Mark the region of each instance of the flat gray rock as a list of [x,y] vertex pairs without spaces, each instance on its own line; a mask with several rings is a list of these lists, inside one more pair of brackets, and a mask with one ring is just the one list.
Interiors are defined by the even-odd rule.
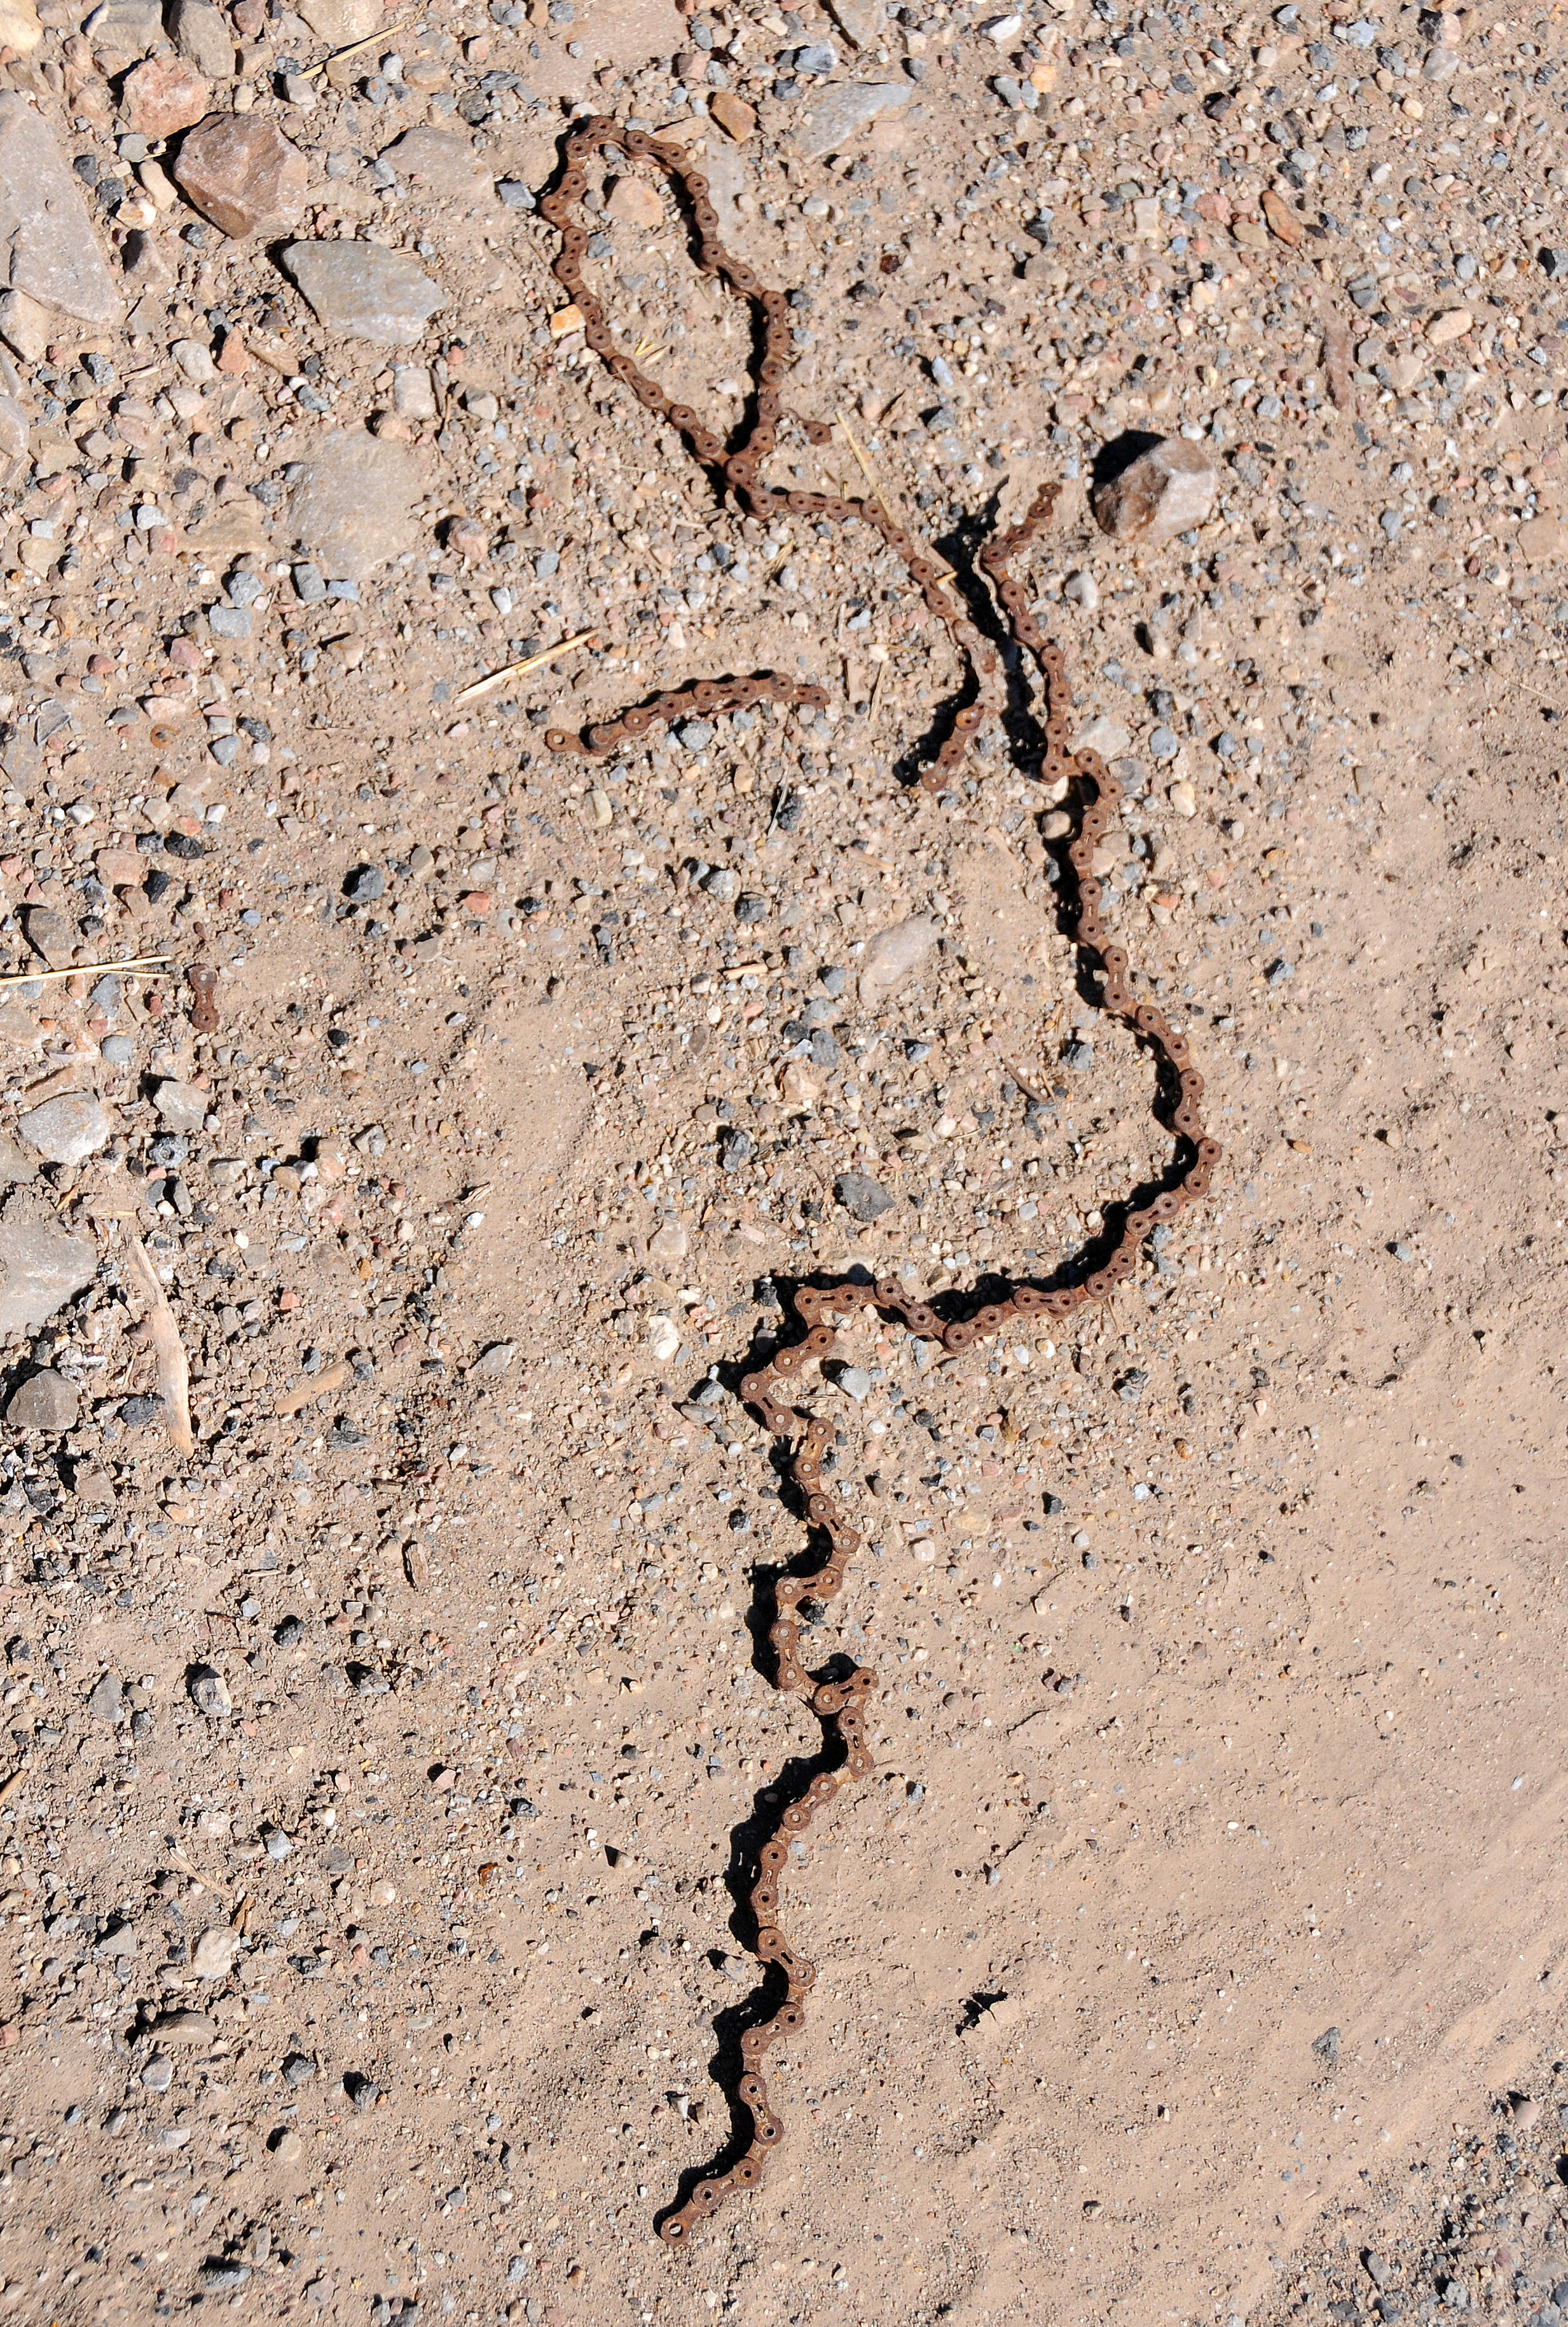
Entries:
[[120,1677],[113,1672],[105,1672],[88,1697],[88,1710],[92,1718],[112,1724],[117,1724],[123,1716],[124,1708],[123,1687]]
[[211,1099],[210,1094],[192,1085],[172,1079],[163,1079],[157,1083],[153,1091],[154,1104],[163,1123],[177,1133],[197,1132],[202,1128]]
[[353,429],[320,438],[305,463],[305,473],[294,490],[290,515],[295,538],[327,577],[364,581],[381,565],[418,546],[418,532],[411,512],[424,488],[424,462],[413,449]]
[[100,324],[119,321],[123,304],[93,232],[79,179],[68,169],[42,116],[19,93],[0,90],[0,270],[8,285],[83,321]]
[[401,176],[408,177],[443,200],[462,203],[466,209],[495,207],[492,178],[481,169],[469,134],[423,124],[406,131],[381,151],[380,158]]
[[86,17],[82,29],[96,46],[126,54],[144,55],[163,34],[162,10],[158,0],[105,0]]
[[91,1093],[63,1094],[21,1116],[17,1127],[24,1142],[38,1151],[47,1162],[61,1164],[79,1164],[107,1141],[112,1126],[105,1109]]
[[0,1189],[36,1180],[41,1166],[37,1155],[31,1155],[5,1133],[0,1133]]
[[909,81],[851,82],[831,84],[817,95],[793,141],[796,153],[811,159],[835,151],[881,113],[904,105],[915,95],[915,84]]
[[31,1331],[43,1324],[72,1295],[93,1280],[97,1268],[97,1245],[91,1235],[71,1233],[61,1226],[51,1207],[29,1189],[14,1189],[0,1210],[0,1335],[8,1336]]
[[398,347],[418,341],[430,317],[445,304],[442,289],[406,253],[359,242],[324,240],[289,244],[280,255],[282,264],[322,323],[347,338]]
[[178,53],[213,82],[233,78],[236,67],[236,38],[226,14],[210,0],[175,0],[169,17],[169,31]]

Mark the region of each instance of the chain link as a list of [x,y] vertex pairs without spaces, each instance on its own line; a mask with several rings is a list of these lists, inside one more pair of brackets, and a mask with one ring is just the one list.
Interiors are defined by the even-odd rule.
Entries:
[[[985,545],[979,559],[1016,642],[1032,655],[1045,682],[1043,778],[1077,787],[1078,829],[1067,852],[1076,881],[1077,942],[1103,969],[1102,1009],[1133,1027],[1174,1080],[1179,1097],[1169,1116],[1179,1143],[1162,1192],[1123,1209],[1122,1225],[1097,1266],[1049,1291],[1022,1284],[963,1319],[946,1321],[895,1278],[797,1288],[792,1304],[803,1333],[742,1380],[741,1394],[775,1438],[796,1442],[791,1471],[811,1526],[826,1537],[827,1556],[811,1574],[779,1580],[770,1635],[776,1688],[795,1695],[824,1724],[825,1747],[837,1757],[779,1817],[773,1837],[760,1849],[749,1905],[757,1930],[752,1952],[784,1974],[785,1996],[768,2019],[742,2034],[739,2097],[752,2117],[751,2142],[727,2173],[698,2182],[686,2203],[660,2220],[660,2236],[677,2248],[733,2194],[757,2187],[783,2128],[772,2111],[761,2064],[775,2042],[799,2033],[817,1970],[789,1942],[779,1922],[779,1886],[789,1850],[845,1781],[872,1772],[864,1712],[877,1676],[859,1666],[844,1680],[817,1685],[799,1662],[799,1603],[835,1595],[861,1540],[821,1481],[833,1427],[789,1402],[795,1378],[838,1351],[837,1330],[827,1320],[869,1307],[954,1354],[1015,1322],[1059,1324],[1090,1304],[1107,1301],[1135,1272],[1143,1238],[1206,1194],[1222,1151],[1199,1119],[1203,1086],[1187,1042],[1155,1005],[1130,990],[1127,957],[1106,921],[1093,859],[1124,795],[1099,754],[1068,748],[1069,687],[1062,654],[1041,632],[1010,563],[1036,542],[1051,515],[1059,488],[1042,488],[1020,525]],[[924,790],[938,794],[956,772],[983,717],[995,710],[999,662],[993,646],[967,619],[941,565],[874,501],[774,488],[761,473],[778,440],[789,339],[789,305],[722,246],[705,178],[653,138],[606,117],[590,117],[565,138],[563,175],[540,207],[562,238],[554,270],[583,317],[586,342],[642,405],[677,429],[695,459],[758,517],[779,512],[871,525],[899,557],[968,663],[969,687],[948,734],[919,777]],[[583,277],[588,238],[573,215],[587,187],[588,158],[609,149],[653,166],[687,202],[698,233],[698,266],[760,311],[761,334],[754,419],[732,453],[689,407],[675,403],[614,341],[602,307]],[[580,734],[552,727],[546,740],[555,752],[599,761],[653,725],[771,701],[785,706],[825,707],[823,689],[761,671],[667,691]],[[831,435],[819,422],[800,421],[813,443]]]

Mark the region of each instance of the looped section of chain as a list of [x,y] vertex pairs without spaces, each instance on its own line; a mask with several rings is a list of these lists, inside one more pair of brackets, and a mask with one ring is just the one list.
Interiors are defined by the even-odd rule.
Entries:
[[[1143,1239],[1206,1192],[1223,1152],[1199,1121],[1202,1079],[1190,1066],[1189,1044],[1152,1001],[1131,995],[1128,957],[1106,926],[1093,857],[1122,799],[1122,787],[1097,753],[1068,750],[1071,693],[1060,651],[1043,636],[1009,562],[1038,541],[1054,509],[1058,487],[1044,486],[1021,523],[984,547],[979,561],[1015,642],[1032,657],[1043,678],[1044,778],[1071,782],[1078,802],[1078,829],[1067,853],[1077,884],[1077,940],[1104,971],[1103,1010],[1127,1023],[1160,1061],[1179,1098],[1170,1119],[1181,1142],[1166,1188],[1143,1206],[1125,1205],[1115,1240],[1093,1271],[1049,1290],[1020,1284],[966,1318],[946,1322],[895,1278],[798,1289],[793,1304],[803,1332],[742,1381],[742,1395],[774,1436],[798,1440],[792,1468],[811,1525],[827,1537],[827,1554],[813,1575],[779,1580],[770,1638],[777,1688],[800,1696],[842,1758],[779,1812],[775,1836],[760,1849],[749,1903],[757,1930],[752,1951],[785,1980],[785,1995],[769,2019],[742,2033],[738,2098],[752,2117],[751,2141],[725,2174],[703,2179],[658,2227],[667,2244],[677,2248],[731,2196],[759,2185],[766,2156],[783,2136],[760,2066],[770,2049],[805,2026],[804,1997],[817,1976],[779,1926],[779,1883],[790,1851],[847,1779],[870,1774],[863,1708],[877,1682],[871,1668],[856,1668],[847,1680],[816,1682],[798,1662],[800,1603],[835,1594],[860,1539],[820,1481],[831,1428],[787,1403],[797,1375],[836,1353],[839,1336],[828,1319],[871,1306],[956,1353],[1019,1321],[1060,1322],[1089,1304],[1107,1300],[1135,1272]],[[788,416],[816,444],[832,437],[825,424],[784,413],[779,393],[789,367],[789,306],[721,245],[706,179],[670,149],[607,117],[589,117],[566,136],[561,177],[540,208],[562,239],[554,271],[584,319],[586,342],[641,405],[676,427],[698,463],[759,519],[783,511],[870,526],[899,558],[967,665],[973,690],[919,780],[923,790],[939,795],[956,773],[978,727],[997,711],[998,656],[967,616],[947,573],[875,502],[770,486],[762,474]],[[589,239],[573,215],[587,187],[587,157],[608,149],[649,164],[685,197],[698,235],[698,267],[752,306],[761,330],[755,409],[743,438],[728,452],[690,406],[675,403],[618,344],[583,272]],[[766,671],[695,681],[574,734],[558,727],[546,731],[553,751],[599,761],[661,724],[771,703],[784,709],[823,709],[823,689]]]

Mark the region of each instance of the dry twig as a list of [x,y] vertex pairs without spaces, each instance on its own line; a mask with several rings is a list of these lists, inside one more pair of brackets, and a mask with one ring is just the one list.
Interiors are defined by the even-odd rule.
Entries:
[[0,988],[23,984],[55,980],[77,976],[90,977],[163,966],[173,959],[173,956],[152,956],[116,961],[85,964],[63,967],[33,970],[0,976]]
[[454,703],[462,703],[476,696],[507,679],[522,675],[550,663],[593,637],[596,633],[591,630],[574,635],[548,649],[502,668],[468,685],[453,699]]

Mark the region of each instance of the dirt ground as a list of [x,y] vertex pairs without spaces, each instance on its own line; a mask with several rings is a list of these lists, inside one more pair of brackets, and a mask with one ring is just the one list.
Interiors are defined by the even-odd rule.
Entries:
[[[1127,10],[1115,1],[677,13],[653,0],[366,14],[366,0],[180,12],[4,0],[0,219],[9,238],[0,806],[5,1695],[0,2311],[107,2327],[210,2311],[325,2322],[1220,2323],[1449,2315],[1560,2321],[1563,1773],[1564,1033],[1565,245],[1561,13]],[[574,112],[661,128],[711,185],[725,243],[795,301],[788,428],[772,480],[886,498],[973,593],[976,547],[1055,476],[1065,491],[1027,581],[1073,676],[1073,719],[1128,794],[1102,865],[1120,942],[1193,1048],[1224,1163],[1110,1305],[954,1358],[863,1312],[841,1377],[801,1390],[837,1427],[834,1485],[865,1547],[805,1646],[874,1668],[874,1762],[790,1852],[780,1920],[818,1970],[804,2031],[769,2059],[781,2150],[677,2255],[655,2225],[745,2134],[733,2051],[762,1980],[737,1898],[769,1809],[820,1733],[770,1681],[767,1585],[807,1544],[778,1453],[734,1395],[803,1280],[863,1267],[926,1294],[1058,1272],[1171,1149],[1139,1046],[1097,1016],[1069,938],[1067,802],[1045,799],[1019,724],[993,718],[942,802],[910,785],[962,664],[872,529],[751,518],[602,369],[572,324],[537,205]],[[622,346],[723,427],[743,425],[751,344],[742,312],[696,279],[678,206],[642,167],[592,183],[589,267]],[[823,687],[827,708],[694,723],[590,766],[544,742],[688,678],[767,668]],[[1213,465],[1210,514],[1163,544],[1103,534],[1087,491],[1128,434],[1186,437]],[[270,126],[303,172],[240,234],[179,191],[197,112]],[[403,267],[317,313],[282,260],[290,237]],[[17,163],[22,120],[42,127],[79,195]],[[147,123],[199,53],[206,80],[175,130]]]

